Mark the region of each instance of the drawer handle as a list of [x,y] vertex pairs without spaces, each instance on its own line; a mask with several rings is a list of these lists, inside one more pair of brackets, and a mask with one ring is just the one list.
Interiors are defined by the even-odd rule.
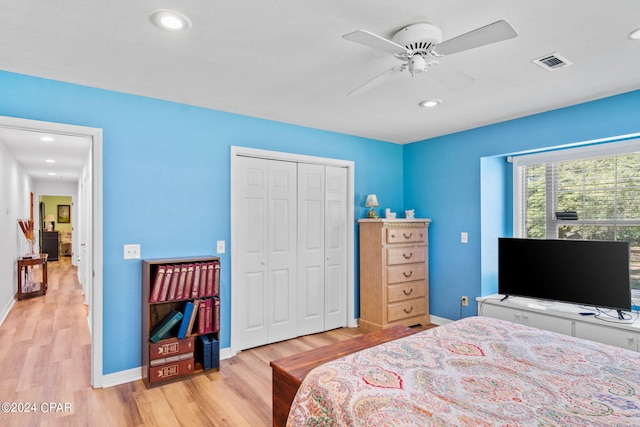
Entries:
[[407,314],[411,313],[413,309],[413,305],[407,312],[407,309],[405,308],[402,310]]
[[413,233],[409,233],[408,235],[405,233],[403,233],[404,238],[407,239],[411,238]]
[[407,296],[411,295],[413,291],[413,288],[412,288],[407,292],[406,288],[404,291],[403,289],[403,293]]
[[408,278],[412,276],[413,272],[414,271],[410,271],[408,274],[405,272],[403,272],[404,277]]
[[403,253],[403,257],[408,260],[409,259],[411,259],[413,255],[413,253],[409,253],[408,255]]

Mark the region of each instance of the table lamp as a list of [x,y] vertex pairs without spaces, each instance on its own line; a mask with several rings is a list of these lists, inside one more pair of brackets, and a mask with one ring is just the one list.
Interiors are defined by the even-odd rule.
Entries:
[[53,226],[53,224],[55,220],[54,216],[51,214],[49,214],[45,216],[46,231],[53,231],[54,224]]
[[374,194],[369,194],[366,200],[365,207],[371,208],[369,209],[367,217],[370,218],[378,218],[377,214],[373,208],[379,206],[376,195]]

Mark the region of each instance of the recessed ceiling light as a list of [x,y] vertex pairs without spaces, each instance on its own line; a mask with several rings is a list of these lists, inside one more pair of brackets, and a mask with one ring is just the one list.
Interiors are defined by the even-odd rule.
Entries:
[[174,31],[185,31],[191,27],[191,21],[186,16],[178,12],[166,9],[160,9],[150,13],[151,21],[157,26],[162,29]]
[[53,172],[51,172],[47,174],[50,176],[54,176],[57,174]]
[[40,138],[41,141],[49,142],[54,141],[54,138],[53,138],[49,136],[45,136]]
[[438,99],[429,99],[431,100],[426,100],[419,103],[420,106],[423,107],[428,108],[435,107],[442,103],[442,100]]
[[629,34],[628,37],[633,40],[640,40],[640,28],[639,28],[637,29],[636,29]]
[[53,159],[48,159],[44,161],[47,163],[53,163],[57,162]]

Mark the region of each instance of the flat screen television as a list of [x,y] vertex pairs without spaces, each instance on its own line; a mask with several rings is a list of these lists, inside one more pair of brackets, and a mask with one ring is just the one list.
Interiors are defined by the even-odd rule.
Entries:
[[629,243],[621,241],[566,240],[508,238],[499,238],[498,253],[498,292],[506,296],[517,296],[564,302],[620,310],[631,310],[630,270],[629,265]]

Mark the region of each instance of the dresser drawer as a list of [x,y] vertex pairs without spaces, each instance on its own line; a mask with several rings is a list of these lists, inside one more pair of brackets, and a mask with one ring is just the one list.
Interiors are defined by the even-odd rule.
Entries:
[[387,228],[386,233],[387,243],[402,243],[425,242],[427,237],[426,229],[414,227],[415,228]]
[[405,246],[401,247],[395,247],[387,248],[387,265],[415,263],[421,263],[425,262],[426,256],[426,246]]
[[389,303],[402,301],[414,298],[423,297],[427,296],[427,290],[426,281],[422,280],[423,281],[416,281],[393,285],[389,285],[387,288],[387,300]]
[[426,265],[423,263],[419,264],[409,264],[387,267],[387,283],[390,284],[421,280],[426,278]]
[[388,304],[387,308],[388,322],[392,322],[416,316],[425,314],[427,310],[427,305],[426,298],[419,298],[410,300],[402,302]]

